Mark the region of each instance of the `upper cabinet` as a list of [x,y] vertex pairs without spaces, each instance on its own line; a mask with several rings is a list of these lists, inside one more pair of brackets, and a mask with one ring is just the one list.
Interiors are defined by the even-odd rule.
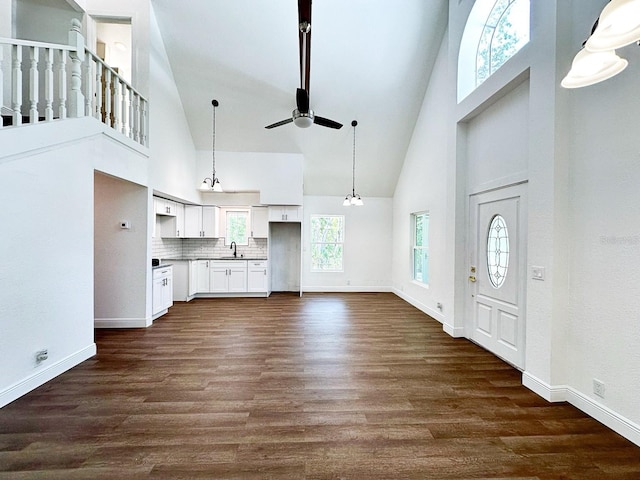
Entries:
[[211,206],[207,206],[185,205],[184,210],[184,238],[219,238],[219,207]]
[[288,206],[279,205],[275,206],[269,206],[268,209],[269,214],[268,216],[269,222],[302,222],[302,207],[296,206]]
[[251,236],[254,238],[268,238],[269,234],[269,211],[268,207],[252,207],[251,212]]
[[177,202],[172,201],[157,197],[154,197],[154,209],[156,214],[159,215],[176,216]]

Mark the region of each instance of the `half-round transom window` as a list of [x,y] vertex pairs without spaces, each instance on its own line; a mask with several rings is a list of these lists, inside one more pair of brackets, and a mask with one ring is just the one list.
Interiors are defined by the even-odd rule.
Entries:
[[500,288],[503,284],[507,274],[509,259],[509,242],[507,226],[503,217],[497,214],[492,220],[489,227],[487,239],[487,272],[492,285],[496,288]]
[[464,98],[482,83],[525,45],[529,42],[530,32],[530,0],[476,0],[466,24],[460,47],[458,62],[458,102]]

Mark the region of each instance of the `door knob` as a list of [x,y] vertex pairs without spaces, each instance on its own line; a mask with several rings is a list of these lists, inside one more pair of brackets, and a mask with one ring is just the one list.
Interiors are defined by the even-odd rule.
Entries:
[[476,282],[476,277],[474,276],[469,276],[468,278],[470,282]]

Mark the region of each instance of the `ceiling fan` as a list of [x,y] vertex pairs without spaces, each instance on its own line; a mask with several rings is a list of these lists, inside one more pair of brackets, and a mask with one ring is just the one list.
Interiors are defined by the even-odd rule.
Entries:
[[272,124],[265,127],[267,130],[293,122],[297,126],[301,128],[307,128],[313,124],[335,129],[340,129],[342,124],[326,118],[315,115],[314,111],[310,109],[309,92],[310,61],[311,41],[311,6],[312,0],[298,0],[299,36],[300,66],[301,87],[296,90],[296,104],[297,108],[292,112],[292,117]]

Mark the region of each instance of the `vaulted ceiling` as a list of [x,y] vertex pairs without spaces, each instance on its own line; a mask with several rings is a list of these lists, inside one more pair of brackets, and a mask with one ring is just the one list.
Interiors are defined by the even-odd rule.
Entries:
[[315,125],[305,130],[290,124],[269,130],[265,126],[289,117],[296,106],[295,93],[300,85],[297,0],[192,0],[180,2],[173,0],[152,0],[153,5],[196,148],[202,150],[211,150],[212,120],[211,99],[221,102],[216,112],[216,150],[221,151],[302,153],[304,157],[304,192],[311,195],[345,195],[351,188],[353,131],[351,121],[358,120],[356,144],[356,191],[364,196],[392,196],[422,102],[433,63],[446,28],[449,3],[444,0],[314,0],[312,7],[310,106],[317,114],[343,123],[342,129],[336,130]]

